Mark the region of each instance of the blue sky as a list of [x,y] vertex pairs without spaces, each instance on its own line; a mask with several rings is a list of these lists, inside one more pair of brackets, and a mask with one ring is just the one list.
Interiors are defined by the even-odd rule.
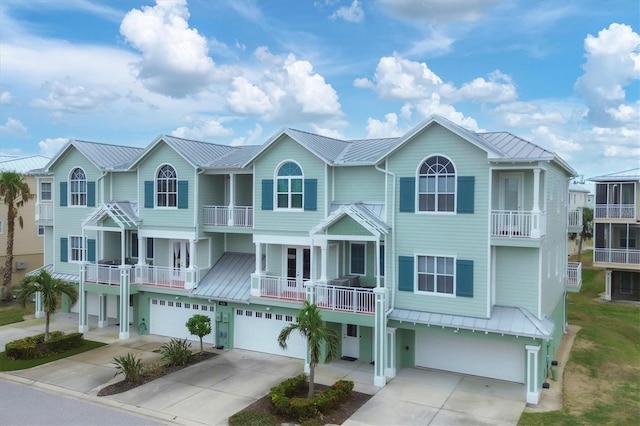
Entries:
[[431,114],[439,114],[474,131],[509,131],[556,152],[587,177],[640,166],[640,2],[633,0],[516,1],[374,0],[247,1],[243,0],[100,1],[80,0],[5,0],[0,3],[0,155],[52,155],[70,138],[144,147],[161,133],[225,144],[260,144],[284,126],[341,138],[387,137],[401,135]]

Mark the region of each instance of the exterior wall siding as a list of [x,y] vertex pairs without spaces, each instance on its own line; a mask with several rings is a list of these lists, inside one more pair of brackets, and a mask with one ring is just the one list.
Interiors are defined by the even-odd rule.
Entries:
[[[496,305],[505,306],[521,307],[526,308],[531,314],[537,314],[538,308],[538,274],[534,272],[537,271],[539,266],[539,250],[534,248],[504,247],[495,247],[496,259],[496,269],[495,273],[496,289]],[[524,274],[523,271],[531,271]]]
[[342,203],[363,202],[384,202],[384,189],[385,175],[374,168],[370,166],[362,167],[333,167],[335,179],[335,190],[333,198],[334,202]]
[[124,172],[120,173],[110,173],[105,178],[105,192],[101,202],[118,201],[129,201],[134,203],[138,203],[137,182],[137,177],[135,172]]

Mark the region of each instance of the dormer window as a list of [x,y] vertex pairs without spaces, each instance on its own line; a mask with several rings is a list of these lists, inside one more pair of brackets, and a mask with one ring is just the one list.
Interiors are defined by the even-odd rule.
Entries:
[[455,212],[456,180],[456,173],[454,164],[444,156],[437,155],[427,158],[420,167],[418,177],[418,210],[421,212]]
[[296,163],[290,162],[286,162],[279,167],[277,174],[277,185],[276,196],[278,209],[303,209],[303,204],[304,193],[303,176],[301,168]]
[[177,174],[174,168],[169,165],[164,165],[157,171],[156,184],[156,207],[177,207]]
[[80,168],[76,168],[71,172],[70,179],[70,205],[75,206],[87,206],[87,181],[85,172]]

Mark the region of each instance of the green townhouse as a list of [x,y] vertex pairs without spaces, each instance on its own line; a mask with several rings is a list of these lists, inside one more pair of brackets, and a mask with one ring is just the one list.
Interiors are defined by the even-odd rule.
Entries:
[[425,367],[522,383],[527,401],[535,404],[566,326],[566,292],[580,290],[580,264],[567,263],[568,184],[575,171],[556,154],[506,132],[475,133],[434,115],[403,136],[378,139],[341,140],[287,128],[280,131],[260,146],[231,147],[161,135],[145,149],[70,140],[38,175],[38,190],[54,193],[38,200],[38,224],[44,226],[45,267],[56,277],[78,283],[80,298],[77,305],[64,307],[79,314],[79,330],[118,324],[120,339],[128,339],[131,331],[183,338],[189,337],[184,322],[195,313],[211,316],[214,331],[206,341],[221,348],[238,348],[293,357],[309,361],[306,340],[293,334],[286,351],[279,348],[276,337],[285,325],[294,321],[304,299],[317,304],[325,322],[341,336],[341,356],[374,364],[373,384],[383,386],[403,367]]

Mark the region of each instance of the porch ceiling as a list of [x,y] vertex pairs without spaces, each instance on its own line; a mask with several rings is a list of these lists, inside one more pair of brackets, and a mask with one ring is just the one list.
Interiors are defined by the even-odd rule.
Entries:
[[362,203],[340,205],[326,218],[309,231],[311,236],[324,232],[333,224],[345,216],[349,216],[372,234],[378,237],[388,234],[390,230],[390,226],[383,221],[380,216],[383,210],[378,204],[374,205],[370,205]]
[[88,218],[83,221],[83,227],[96,226],[101,226],[100,223],[105,217],[109,217],[117,224],[120,229],[127,229],[125,230],[137,229],[140,222],[136,212],[137,208],[137,205],[127,202],[114,202],[112,203],[103,204],[96,208]]

